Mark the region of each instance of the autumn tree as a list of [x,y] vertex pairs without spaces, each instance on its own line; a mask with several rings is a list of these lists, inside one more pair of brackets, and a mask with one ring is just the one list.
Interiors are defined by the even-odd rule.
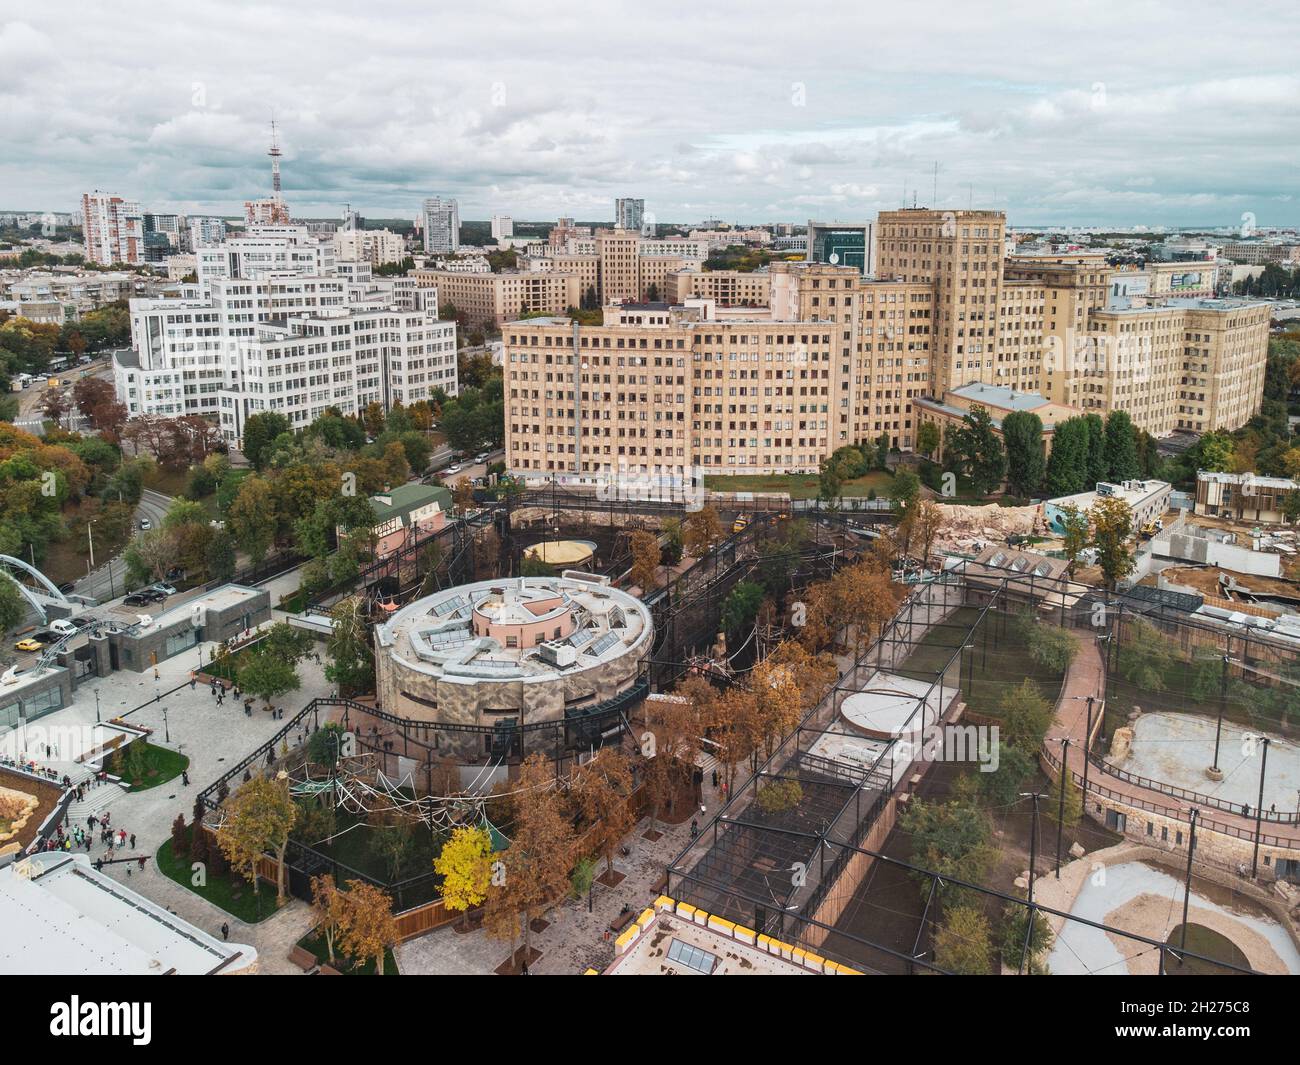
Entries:
[[688,515],[683,524],[683,544],[685,552],[693,557],[698,558],[706,554],[724,535],[723,527],[717,510],[709,504]]
[[392,901],[389,895],[374,885],[362,880],[349,880],[345,898],[346,916],[341,926],[340,945],[347,954],[355,959],[374,959],[376,975],[384,975],[385,953],[397,944],[400,938],[397,924],[392,911]]
[[601,749],[574,773],[571,781],[570,794],[591,834],[592,841],[605,858],[607,877],[613,878],[613,855],[621,840],[635,825],[636,817],[633,807],[633,777],[627,756],[618,748]]
[[657,821],[661,808],[670,807],[674,798],[691,777],[702,727],[693,703],[683,698],[668,698],[642,704],[646,727],[641,739],[644,780],[650,804],[652,825]]
[[462,826],[454,830],[433,862],[435,871],[443,877],[442,900],[449,910],[464,911],[481,904],[487,896],[491,872],[492,839],[489,833],[481,827]]
[[512,954],[522,926],[524,959],[531,953],[531,922],[543,916],[555,902],[567,893],[576,842],[572,825],[562,794],[556,788],[551,764],[545,756],[536,752],[521,763],[511,808],[513,813],[509,847],[498,856],[502,874],[490,883],[484,908],[484,923],[490,936],[510,941]]
[[1060,520],[1063,532],[1063,552],[1067,561],[1067,573],[1070,578],[1074,577],[1080,555],[1088,547],[1091,537],[1091,527],[1088,513],[1081,511],[1075,504],[1071,503],[1062,507]]
[[335,945],[347,923],[349,910],[345,893],[338,888],[331,873],[311,878],[312,910],[317,922],[316,928],[325,938],[328,963],[332,965],[336,962]]
[[283,903],[285,891],[285,872],[284,857],[291,830],[297,815],[297,808],[289,794],[287,780],[254,777],[243,785],[227,802],[223,821],[217,831],[219,845],[232,866],[252,883],[254,894],[258,894],[257,861],[269,850],[275,853],[277,865],[277,903]]
[[631,534],[630,547],[632,558],[632,566],[630,576],[632,583],[642,589],[643,593],[649,593],[657,587],[657,575],[660,559],[660,548],[657,537],[645,530],[636,530]]
[[374,684],[374,661],[364,605],[358,597],[352,596],[345,599],[333,609],[332,630],[326,646],[327,661],[324,671],[326,678],[339,687],[340,692],[348,694],[370,691]]

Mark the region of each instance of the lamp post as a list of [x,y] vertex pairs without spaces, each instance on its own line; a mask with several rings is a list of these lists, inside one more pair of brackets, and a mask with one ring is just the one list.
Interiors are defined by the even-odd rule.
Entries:
[[90,519],[87,524],[87,529],[90,565],[92,572],[95,567],[94,558],[93,540],[92,529],[98,519]]
[[97,687],[94,692],[96,703],[96,723],[101,724],[100,705],[100,694]]
[[170,743],[168,719],[168,707],[163,707],[162,709],[164,724],[165,742]]

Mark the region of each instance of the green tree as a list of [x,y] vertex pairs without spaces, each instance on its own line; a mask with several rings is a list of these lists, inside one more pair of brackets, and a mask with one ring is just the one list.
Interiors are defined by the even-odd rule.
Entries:
[[1003,418],[1001,427],[1006,450],[1008,483],[1013,493],[1020,496],[1031,496],[1039,490],[1045,473],[1045,466],[1042,422],[1038,415],[1027,411],[1013,411]]
[[1006,470],[1006,457],[1002,444],[993,428],[988,410],[977,405],[963,417],[962,423],[948,433],[944,454],[945,462],[951,470],[970,484],[976,493],[982,496],[990,494],[1002,483]]
[[224,528],[215,532],[208,544],[205,562],[208,577],[213,580],[229,581],[234,577],[237,565],[234,543],[230,534]]
[[246,419],[243,436],[243,454],[256,469],[261,470],[265,461],[267,451],[280,435],[290,432],[290,423],[284,415],[276,411],[266,411],[253,414]]
[[747,632],[753,624],[764,598],[764,590],[761,584],[749,581],[741,581],[731,591],[724,602],[722,612],[722,622],[724,631],[730,636],[737,637]]
[[1045,485],[1046,495],[1055,497],[1079,493],[1089,488],[1087,481],[1089,440],[1087,424],[1082,417],[1075,417],[1059,423],[1054,430],[1051,453],[1047,462]]
[[26,615],[28,605],[12,580],[5,577],[0,577],[0,632],[7,633],[17,627],[23,620]]
[[1023,969],[1034,975],[1040,975],[1046,972],[1042,958],[1050,947],[1054,937],[1047,919],[1041,912],[1034,911],[1033,930],[1028,943],[1028,964],[1024,966],[1026,939],[1029,927],[1029,908],[1013,902],[1004,907],[1001,929],[1000,952],[1004,965],[1018,972]]
[[999,714],[1001,722],[1000,735],[1008,743],[1026,751],[1036,750],[1041,743],[1052,721],[1052,708],[1035,682],[1026,677],[1016,686],[1008,690],[1002,697],[999,704]]
[[371,691],[374,685],[374,658],[363,603],[358,597],[349,597],[337,606],[333,612],[332,629],[326,648],[327,660],[324,672],[327,679],[338,686],[341,692],[351,693]]
[[935,962],[942,970],[961,975],[988,975],[992,973],[993,953],[990,925],[983,913],[973,906],[958,906],[946,910],[934,937]]
[[1129,414],[1122,410],[1113,410],[1107,417],[1105,425],[1105,461],[1108,479],[1118,483],[1141,476],[1136,433]]
[[1101,497],[1090,508],[1089,515],[1093,530],[1092,545],[1097,551],[1099,565],[1108,588],[1113,590],[1118,582],[1132,572],[1136,564],[1129,544],[1134,533],[1132,511],[1123,500],[1113,497]]
[[928,458],[932,457],[939,447],[941,438],[938,427],[934,422],[927,421],[920,423],[917,430],[916,447],[919,452]]
[[247,659],[238,669],[238,681],[241,687],[251,695],[260,697],[268,706],[273,699],[299,689],[301,682],[293,663],[284,661],[264,653],[247,655]]
[[1071,502],[1062,508],[1060,523],[1063,531],[1063,552],[1067,561],[1067,574],[1073,578],[1081,554],[1091,543],[1091,527],[1089,515]]

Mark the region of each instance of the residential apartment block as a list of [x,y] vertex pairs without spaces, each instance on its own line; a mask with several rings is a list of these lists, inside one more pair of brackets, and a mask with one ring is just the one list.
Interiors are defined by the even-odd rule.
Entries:
[[528,313],[562,314],[569,308],[578,306],[581,298],[580,278],[573,273],[515,270],[491,272],[420,268],[407,275],[420,286],[436,288],[442,304],[450,303],[472,323],[497,326]]
[[117,263],[134,264],[143,261],[144,241],[143,213],[138,203],[96,190],[82,196],[82,224],[86,258],[105,267]]
[[302,428],[329,408],[356,415],[372,402],[387,407],[424,400],[437,390],[457,394],[455,322],[437,320],[437,293],[406,278],[372,279],[368,262],[334,261],[332,244],[314,242],[287,226],[288,232],[262,231],[199,253],[199,284],[183,286],[183,298],[131,300],[132,350],[114,357],[116,393],[131,414],[200,415],[216,418],[227,440],[237,446],[249,415],[272,409],[284,414],[294,428]]
[[422,210],[423,226],[423,245],[426,253],[455,253],[460,247],[460,224],[458,202],[454,199],[432,197],[424,201]]

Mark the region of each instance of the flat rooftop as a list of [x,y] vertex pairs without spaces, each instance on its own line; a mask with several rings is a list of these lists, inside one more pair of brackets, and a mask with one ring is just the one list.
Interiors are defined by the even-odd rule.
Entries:
[[0,972],[17,975],[200,975],[243,969],[256,962],[256,952],[249,946],[218,941],[183,919],[95,870],[86,856],[54,854],[36,857],[0,870],[0,925],[6,932],[0,939]]
[[[374,631],[377,645],[407,667],[439,677],[471,683],[552,679],[605,663],[647,646],[653,629],[649,612],[636,598],[599,580],[569,576],[514,578],[484,581],[441,591],[407,605]],[[504,646],[494,637],[474,633],[475,620],[491,626],[529,626],[544,620],[564,630],[565,636],[523,646]],[[556,661],[543,659],[544,648],[554,648]]]

